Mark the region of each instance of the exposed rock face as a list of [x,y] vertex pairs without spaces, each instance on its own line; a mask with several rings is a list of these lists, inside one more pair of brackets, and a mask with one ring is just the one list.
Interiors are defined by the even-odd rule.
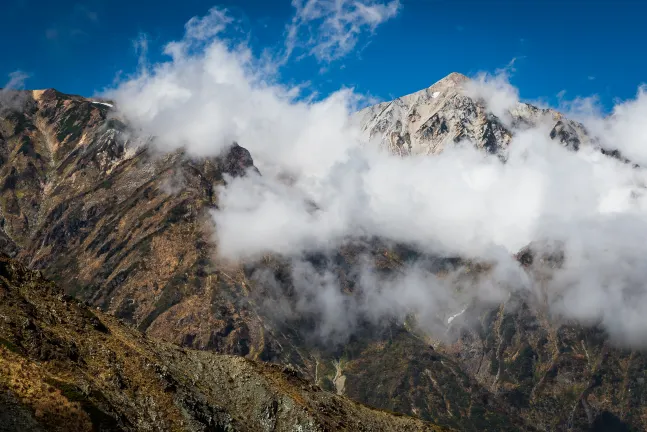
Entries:
[[[46,89],[35,93],[20,111],[13,110],[0,121],[0,155],[5,162],[0,169],[2,224],[8,239],[1,242],[9,253],[17,254],[14,244],[20,249],[18,256],[34,268],[42,268],[56,280],[63,282],[68,292],[134,323],[144,330],[152,326],[154,330],[165,333],[164,315],[170,308],[181,309],[186,302],[206,304],[206,313],[212,316],[199,324],[210,328],[210,332],[204,335],[188,329],[192,323],[182,325],[186,344],[203,348],[216,347],[233,354],[247,355],[250,350],[243,311],[231,305],[231,300],[216,301],[219,296],[231,298],[227,290],[236,289],[212,274],[207,276],[211,253],[208,226],[203,223],[206,208],[216,205],[215,187],[224,182],[224,175],[242,176],[247,168],[253,168],[252,156],[242,147],[234,145],[227,154],[218,158],[193,160],[179,152],[168,155],[155,155],[148,150],[146,144],[132,139],[120,119],[109,117],[110,106]],[[224,313],[220,319],[209,314],[212,297]]]
[[243,358],[189,350],[149,339],[138,332],[119,323],[116,318],[91,310],[46,280],[37,272],[30,271],[6,256],[0,256],[0,418],[2,431],[142,431],[149,430],[224,431],[440,431],[449,430],[429,423],[372,409],[323,390],[303,379],[293,369],[249,361]]
[[484,386],[506,401],[507,405],[540,430],[604,430],[623,431],[644,429],[645,387],[642,376],[647,365],[647,358],[639,351],[613,349],[601,330],[566,324],[547,324],[555,317],[533,311],[521,302],[502,305],[481,315],[473,324],[473,330],[463,333],[455,344],[441,347],[441,352],[454,354],[467,374],[474,377]]
[[590,141],[582,125],[564,118],[558,112],[548,109],[540,109],[528,104],[521,103],[506,112],[509,118],[502,119],[489,112],[483,101],[471,95],[469,78],[457,73],[453,73],[428,88],[415,93],[363,109],[357,115],[366,139],[377,139],[392,152],[399,155],[418,154],[437,154],[445,148],[467,140],[479,148],[491,153],[502,153],[511,141],[513,133],[511,129],[545,124],[551,132],[549,136],[571,149],[577,150],[581,144]]

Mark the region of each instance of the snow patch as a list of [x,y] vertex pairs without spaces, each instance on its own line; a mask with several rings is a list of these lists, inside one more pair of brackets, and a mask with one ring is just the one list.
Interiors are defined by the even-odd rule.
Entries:
[[447,324],[449,324],[456,318],[461,315],[465,312],[466,308],[463,309],[463,310],[451,316],[447,319]]
[[97,101],[90,101],[91,103],[103,105],[111,108],[113,107],[113,105],[108,103]]

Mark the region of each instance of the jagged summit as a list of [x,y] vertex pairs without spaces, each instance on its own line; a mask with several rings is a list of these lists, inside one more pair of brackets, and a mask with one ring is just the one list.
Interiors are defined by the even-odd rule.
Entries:
[[447,81],[452,81],[457,83],[460,82],[467,81],[470,79],[466,76],[458,72],[453,72],[449,74],[444,78],[438,81],[438,82]]
[[441,92],[445,89],[449,91],[453,90],[457,91],[463,88],[464,84],[470,81],[470,78],[458,72],[453,72],[438,81],[425,89],[420,90],[401,97],[397,99],[409,99],[431,91],[432,93],[436,91]]
[[427,88],[401,97],[389,102],[384,102],[361,110],[358,114],[360,124],[366,139],[371,140],[376,139],[393,153],[401,155],[412,154],[437,154],[449,145],[454,145],[467,139],[477,147],[492,153],[502,152],[511,141],[514,127],[532,126],[541,123],[546,123],[550,129],[550,136],[568,147],[576,150],[588,137],[582,125],[563,118],[561,114],[553,110],[538,108],[529,104],[521,103],[511,109],[506,122],[489,111],[484,101],[474,95],[472,90],[467,85],[471,80],[465,75],[454,72]]
[[430,88],[438,89],[447,88],[461,88],[466,83],[470,81],[470,78],[460,73],[456,72],[453,72],[448,75],[434,83]]

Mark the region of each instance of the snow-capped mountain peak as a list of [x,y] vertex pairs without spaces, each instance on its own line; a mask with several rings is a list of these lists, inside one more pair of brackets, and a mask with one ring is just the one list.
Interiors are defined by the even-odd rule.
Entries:
[[549,127],[551,138],[559,140],[563,144],[576,150],[581,143],[589,141],[583,126],[577,123],[563,118],[558,112],[548,109],[541,109],[529,104],[519,103],[506,110],[506,118],[500,118],[493,114],[483,99],[477,96],[473,89],[472,82],[468,77],[459,73],[452,73],[426,89],[401,97],[389,102],[384,102],[366,108],[357,113],[365,140],[376,140],[392,152],[399,155],[416,154],[437,154],[450,145],[454,145],[466,140],[491,153],[499,153],[509,145],[513,135],[513,129],[545,123]]

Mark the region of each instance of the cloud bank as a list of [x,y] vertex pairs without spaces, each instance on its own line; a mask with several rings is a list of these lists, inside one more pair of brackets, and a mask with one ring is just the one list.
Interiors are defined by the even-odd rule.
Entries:
[[[542,300],[553,314],[587,324],[600,324],[619,342],[647,344],[647,267],[641,259],[647,255],[646,171],[600,153],[592,144],[573,152],[551,140],[546,125],[515,131],[505,162],[465,145],[447,149],[438,156],[399,157],[378,150],[379,146],[362,142],[352,114],[363,97],[345,88],[320,100],[304,98],[302,88],[285,86],[246,45],[224,38],[221,33],[231,21],[225,10],[212,9],[206,17],[189,20],[184,38],[165,45],[168,61],[143,67],[136,76],[120,83],[109,95],[133,125],[143,133],[157,136],[156,143],[164,151],[182,147],[195,156],[218,155],[234,141],[249,149],[262,173],[230,180],[220,191],[219,208],[213,211],[219,255],[235,260],[253,260],[271,252],[293,258],[292,275],[297,293],[296,310],[318,316],[318,333],[333,340],[347,336],[359,320],[402,319],[411,312],[432,332],[447,325],[447,317],[459,313],[471,302],[499,302],[515,291],[524,291]],[[433,256],[457,256],[494,265],[488,276],[457,289],[457,279],[441,279],[414,264],[401,276],[381,277],[367,264],[356,268],[359,283],[354,297],[343,293],[329,270],[315,268],[300,258],[305,251],[332,251],[350,238],[375,237],[411,245]],[[370,31],[398,11],[399,3],[295,1],[296,14],[288,33],[287,46],[297,46],[298,29],[316,19],[322,22],[303,43],[328,61],[348,52],[354,45],[353,39],[364,27]],[[647,132],[642,121],[647,113],[647,96],[641,87],[635,99],[617,104],[611,117],[603,118],[588,110],[583,117],[589,129],[607,149],[617,149],[637,164],[647,165]],[[507,110],[519,104],[518,92],[507,80],[505,74],[479,76],[468,87],[495,115],[505,118]],[[561,243],[565,261],[546,278],[539,278],[520,267],[512,255],[530,243]],[[271,285],[270,276],[261,280]]]

